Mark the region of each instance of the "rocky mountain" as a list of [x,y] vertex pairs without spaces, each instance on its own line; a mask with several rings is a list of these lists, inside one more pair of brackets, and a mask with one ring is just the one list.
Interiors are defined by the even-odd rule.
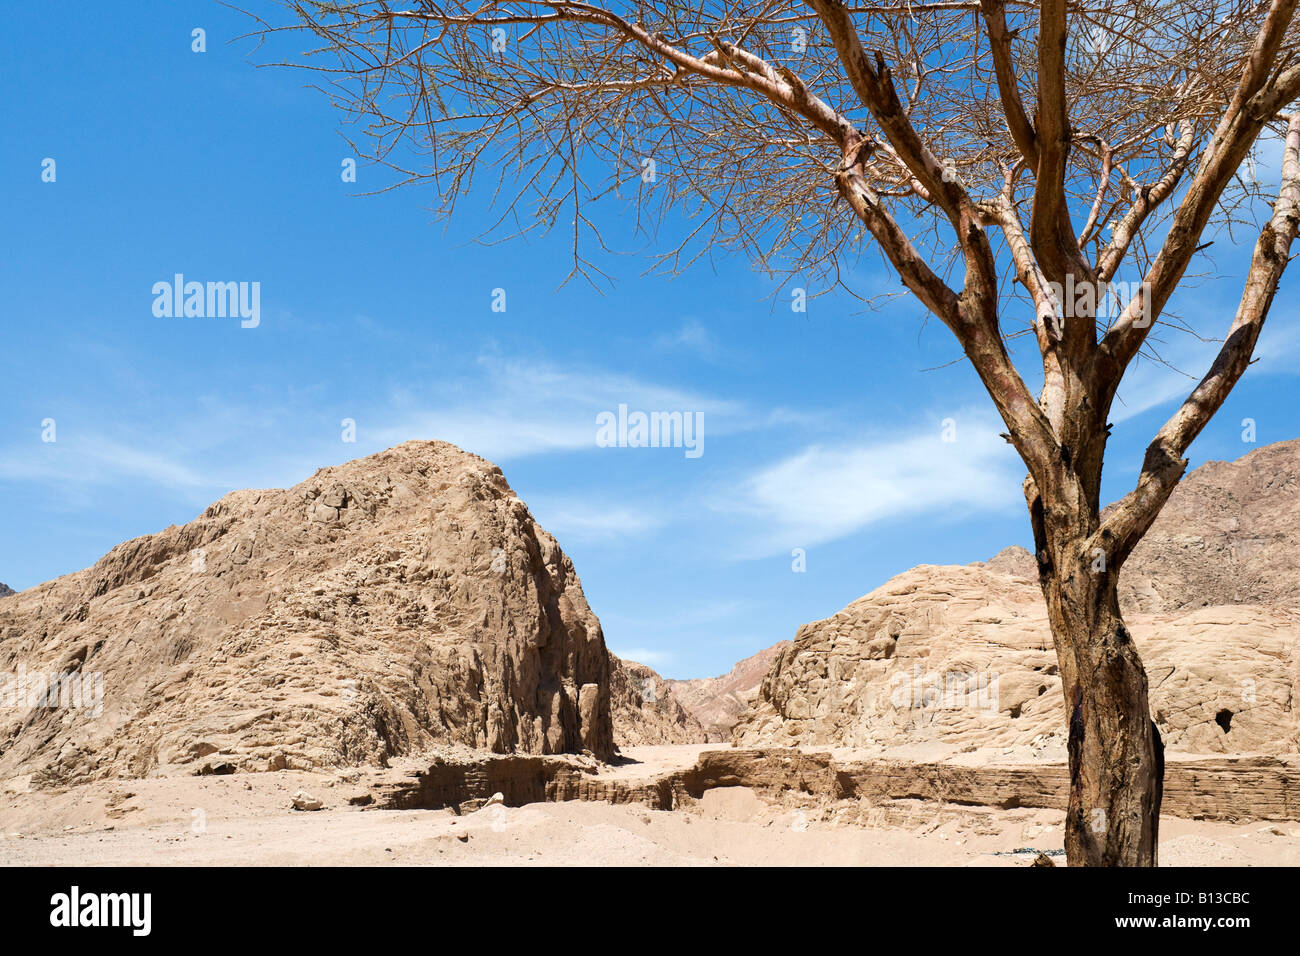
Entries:
[[624,661],[610,653],[610,695],[614,737],[617,744],[623,746],[705,743],[712,739],[696,716],[679,698],[675,689],[678,682],[666,680],[649,667],[633,661]]
[[1300,439],[1262,447],[1233,462],[1213,461],[1198,468],[1185,478],[1121,572],[1126,609],[1165,613],[1197,607],[1239,604],[1300,606]]
[[6,597],[18,593],[2,582],[0,582],[0,598]]
[[[912,746],[931,754],[982,747],[1024,747],[1036,753],[1062,753],[1065,723],[1055,656],[1031,556],[1021,548],[1008,548],[989,561],[966,566],[921,566],[899,575],[831,617],[803,626],[764,677],[758,697],[737,723],[733,740],[739,745],[810,744],[902,752]],[[1261,448],[1232,463],[1209,462],[1186,478],[1120,575],[1126,620],[1149,671],[1153,715],[1171,751],[1300,753],[1300,724],[1294,702],[1300,694],[1300,540],[1300,440]]]
[[705,735],[700,742],[722,742],[730,740],[733,729],[740,715],[757,694],[760,685],[772,662],[791,642],[783,641],[738,662],[728,673],[717,677],[666,681],[667,688],[680,704],[703,725]]
[[[491,463],[444,442],[409,442],[376,455],[322,470],[289,490],[233,491],[188,524],[122,543],[89,568],[24,591],[0,604],[0,674],[11,675],[1,694],[26,693],[28,705],[0,708],[0,780],[25,779],[36,787],[113,776],[377,764],[436,744],[535,754],[589,751],[604,760],[615,752],[610,707],[610,657],[572,564]],[[64,696],[64,707],[38,706],[51,675],[62,675],[48,697]]]

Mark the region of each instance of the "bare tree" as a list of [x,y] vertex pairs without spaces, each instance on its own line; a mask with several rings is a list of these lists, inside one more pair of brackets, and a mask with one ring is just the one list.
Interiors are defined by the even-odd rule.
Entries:
[[[1118,573],[1188,467],[1184,454],[1248,366],[1300,223],[1300,79],[1295,0],[1041,0],[918,0],[771,2],[497,0],[330,3],[288,0],[289,22],[261,22],[256,34],[275,43],[283,31],[310,33],[314,47],[292,64],[318,72],[336,103],[358,127],[359,152],[394,169],[393,186],[424,182],[448,217],[480,172],[493,174],[497,236],[565,225],[576,275],[604,282],[590,249],[604,244],[587,208],[605,196],[635,212],[628,234],[681,233],[655,255],[672,272],[715,250],[739,250],[774,272],[799,274],[822,291],[845,285],[840,271],[874,243],[908,292],[949,328],[993,400],[1028,471],[1024,487],[1067,707],[1070,779],[1065,845],[1071,865],[1155,865],[1164,749],[1149,712],[1147,676],[1120,615]],[[1211,367],[1149,444],[1135,488],[1103,512],[1099,497],[1110,410],[1125,371],[1159,342],[1152,330],[1179,327],[1170,298],[1220,229],[1245,223],[1258,232],[1239,304]],[[1043,379],[1036,399],[1011,357],[1007,341],[1030,332]],[[1257,147],[1281,152],[1280,187],[1268,194],[1251,174]]]

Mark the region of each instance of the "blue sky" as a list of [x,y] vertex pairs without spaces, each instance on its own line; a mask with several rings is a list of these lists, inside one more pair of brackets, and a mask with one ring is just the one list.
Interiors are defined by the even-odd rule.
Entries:
[[[420,189],[357,196],[389,181],[384,171],[361,164],[356,185],[342,182],[339,164],[350,155],[328,102],[297,73],[253,67],[242,17],[213,2],[89,4],[54,20],[38,5],[9,5],[0,45],[0,75],[10,93],[0,134],[3,321],[0,382],[0,580],[21,589],[89,565],[119,541],[188,520],[232,488],[289,486],[314,471],[414,438],[444,438],[493,460],[573,559],[611,647],[677,678],[715,674],[919,563],[967,563],[1029,538],[1019,487],[1022,470],[981,388],[945,329],[907,301],[874,313],[843,296],[817,297],[801,315],[747,261],[721,259],[674,280],[641,277],[647,261],[625,256],[601,262],[619,281],[603,297],[581,282],[557,288],[569,268],[565,236],[478,247],[481,207],[445,228],[433,222]],[[1241,420],[1254,417],[1260,444],[1300,435],[1295,358],[1300,352],[1292,275],[1285,280],[1253,369],[1191,452],[1193,464],[1245,454]],[[1144,445],[1192,381],[1154,363],[1141,363],[1124,390],[1108,455],[1107,498],[1120,496],[1134,481]],[[179,272],[194,280],[261,282],[261,325],[245,330],[235,318],[156,318],[151,287]],[[596,447],[596,415],[618,407],[704,413],[704,455],[688,459],[681,449]],[[1230,278],[1186,290],[1178,305],[1211,335],[1228,324],[1240,283]],[[1166,357],[1199,375],[1215,346],[1170,333]],[[891,280],[868,254],[854,276],[864,287]],[[1217,266],[1239,276],[1244,251],[1225,247]],[[192,28],[207,30],[207,53],[190,51]],[[1019,338],[1017,357],[1030,375],[1032,343]],[[492,289],[506,288],[507,311],[492,312]],[[356,443],[341,441],[343,418],[356,420]],[[957,442],[941,441],[943,419],[956,420]],[[41,182],[43,159],[56,160],[56,182]],[[792,571],[792,549],[806,549],[806,572]],[[57,441],[42,441],[44,419],[54,419]]]

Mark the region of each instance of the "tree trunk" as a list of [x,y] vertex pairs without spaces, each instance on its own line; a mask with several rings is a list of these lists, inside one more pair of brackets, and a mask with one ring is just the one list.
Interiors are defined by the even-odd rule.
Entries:
[[1150,714],[1147,676],[1121,615],[1117,588],[1120,569],[1127,555],[1110,539],[1098,540],[1097,490],[1100,483],[1100,453],[1089,456],[1087,472],[1061,471],[1043,497],[1033,479],[1027,479],[1025,489],[1034,535],[1040,584],[1045,598],[1062,681],[1068,730],[1070,785],[1065,831],[1066,859],[1071,866],[1157,866],[1158,826],[1163,787],[1163,743]]
[[1054,569],[1043,582],[1061,674],[1067,714],[1070,790],[1065,832],[1066,857],[1070,866],[1157,866],[1157,842],[1163,778],[1163,743],[1150,715],[1146,672],[1119,612],[1116,571],[1099,570],[1085,563],[1086,572],[1063,575]]

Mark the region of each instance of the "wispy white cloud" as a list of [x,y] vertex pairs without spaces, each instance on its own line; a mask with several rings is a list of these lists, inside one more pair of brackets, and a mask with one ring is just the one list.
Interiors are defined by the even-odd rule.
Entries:
[[221,486],[219,482],[172,456],[149,449],[147,443],[134,444],[102,437],[57,437],[55,442],[33,442],[21,449],[11,447],[0,461],[0,479],[50,482],[72,484],[100,484],[126,480],[147,481],[180,490],[214,489]]
[[[1110,420],[1117,424],[1136,417],[1150,410],[1186,397],[1198,381],[1194,373],[1183,371],[1187,369],[1206,370],[1214,352],[1210,349],[1181,350],[1178,359],[1164,358],[1168,365],[1141,356],[1129,369],[1121,385],[1110,415]],[[1193,352],[1204,353],[1193,357]]]
[[687,319],[675,331],[662,335],[656,339],[656,346],[665,350],[681,350],[693,353],[705,359],[713,359],[719,354],[720,348],[715,336],[696,319]]
[[707,635],[707,641],[719,641],[719,629],[744,610],[744,601],[720,599],[682,603],[674,602],[667,606],[659,606],[654,618],[613,614],[602,615],[605,637],[614,653],[621,658],[635,661],[662,669],[675,663],[678,657],[661,646],[661,642],[676,640],[687,634]]
[[[1183,331],[1162,330],[1165,343],[1156,346],[1163,362],[1140,356],[1129,369],[1122,382],[1110,416],[1113,423],[1120,423],[1155,408],[1183,401],[1210,367],[1221,346],[1221,341],[1203,340]],[[1256,363],[1246,374],[1250,376],[1294,371],[1294,360],[1300,353],[1300,329],[1293,324],[1274,324],[1265,326],[1255,351]],[[1222,319],[1225,330],[1232,315],[1230,307]]]
[[[202,504],[234,488],[287,486],[325,465],[338,464],[414,438],[440,438],[498,462],[557,452],[596,450],[596,415],[626,402],[630,409],[704,412],[706,437],[766,426],[769,418],[734,402],[602,370],[561,367],[541,362],[484,358],[462,375],[428,388],[395,387],[387,394],[350,408],[337,404],[332,412],[313,389],[300,390],[268,412],[264,403],[199,402],[174,411],[151,404],[132,413],[119,407],[110,422],[97,409],[79,409],[76,415],[60,416],[56,443],[42,443],[35,429],[31,438],[0,449],[0,480],[57,483],[71,500],[73,488],[89,489],[129,483],[157,489]],[[633,533],[651,528],[652,519],[628,507],[601,512],[575,500],[556,510],[557,521],[586,536]],[[340,418],[356,419],[357,443],[340,443]]]
[[1251,153],[1238,168],[1238,175],[1242,181],[1250,184],[1253,179],[1263,189],[1265,196],[1272,198],[1281,180],[1281,171],[1283,154],[1285,143],[1282,135],[1270,130],[1261,135]]
[[735,510],[755,519],[753,525],[763,529],[744,540],[745,556],[758,557],[838,539],[879,521],[960,510],[964,512],[1005,510],[1019,505],[1019,483],[1024,468],[1014,450],[998,434],[999,425],[984,412],[955,414],[955,441],[943,441],[939,418],[919,425],[906,436],[888,436],[848,446],[814,445],[762,469],[743,482],[735,499],[714,503],[721,510]]
[[669,664],[674,660],[674,656],[671,652],[664,650],[658,650],[642,647],[632,647],[626,648],[610,646],[610,650],[618,657],[623,660],[639,663],[656,668],[661,668]]
[[562,541],[602,542],[641,535],[658,527],[663,523],[662,515],[649,505],[638,507],[621,504],[611,504],[588,498],[580,499],[552,498],[544,496],[533,496],[529,503],[530,509],[541,525]]
[[476,375],[425,394],[407,390],[394,395],[393,409],[377,413],[387,421],[368,432],[386,446],[417,437],[444,439],[497,462],[539,454],[596,449],[596,416],[623,403],[632,409],[703,412],[708,436],[714,436],[755,426],[754,416],[741,404],[601,370],[565,368],[538,362],[484,358],[477,363]]

